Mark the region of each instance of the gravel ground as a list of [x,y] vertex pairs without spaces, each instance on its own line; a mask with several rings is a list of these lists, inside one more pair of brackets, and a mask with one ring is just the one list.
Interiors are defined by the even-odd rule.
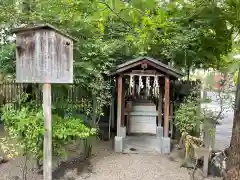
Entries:
[[[97,149],[95,149],[95,154],[88,164],[89,165],[85,164],[83,168],[78,168],[71,167],[71,169],[66,170],[66,164],[64,171],[62,168],[60,171],[63,175],[60,180],[124,180],[185,180],[190,180],[189,171],[184,168],[180,168],[180,164],[178,162],[170,161],[168,157],[169,156],[165,156],[157,154],[122,154],[114,153],[111,148],[110,142],[101,142]],[[9,162],[5,164],[0,165],[0,173],[1,175],[0,180],[12,180],[14,176],[18,176],[22,177],[22,170],[23,158],[19,158]],[[39,180],[43,179],[41,175],[37,174],[34,170],[29,168],[28,175],[28,180]],[[28,167],[33,167],[29,161]],[[215,178],[208,178],[208,180],[212,180]]]

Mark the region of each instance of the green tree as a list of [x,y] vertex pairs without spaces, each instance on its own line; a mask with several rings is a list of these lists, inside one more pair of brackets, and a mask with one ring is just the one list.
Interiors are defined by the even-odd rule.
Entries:
[[[175,67],[188,73],[191,69],[201,67],[206,69],[210,67],[220,70],[229,63],[229,59],[225,57],[232,49],[232,33],[238,31],[240,26],[239,15],[239,4],[238,0],[229,0],[223,1],[213,0],[209,1],[195,0],[186,1],[182,0],[170,1],[170,2],[154,0],[133,0],[129,1],[115,0],[31,0],[6,1],[0,0],[0,15],[1,29],[6,27],[10,28],[25,24],[42,22],[46,22],[52,24],[76,37],[78,41],[74,46],[74,77],[80,81],[80,85],[87,95],[89,101],[94,98],[97,99],[99,106],[98,114],[101,115],[101,108],[109,102],[111,85],[106,76],[109,70],[119,64],[135,56],[145,55],[160,59],[165,63],[172,62]],[[6,42],[0,56],[0,63],[5,64],[9,62],[8,66],[1,66],[1,72],[8,73],[13,73],[15,59],[13,49],[13,42]]]

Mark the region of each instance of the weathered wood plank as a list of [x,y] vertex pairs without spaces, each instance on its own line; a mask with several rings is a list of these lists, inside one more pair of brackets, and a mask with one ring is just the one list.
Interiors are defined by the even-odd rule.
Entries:
[[45,30],[41,29],[37,31],[29,31],[18,33],[16,39],[17,48],[16,53],[16,82],[37,83],[73,83],[73,41],[59,34],[52,30]]

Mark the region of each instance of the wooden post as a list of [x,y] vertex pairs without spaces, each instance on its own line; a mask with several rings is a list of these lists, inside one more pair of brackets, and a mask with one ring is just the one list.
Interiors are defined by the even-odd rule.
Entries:
[[162,126],[162,102],[163,104],[162,97],[162,91],[160,87],[159,93],[159,97],[158,112],[158,126]]
[[170,86],[169,81],[169,77],[165,77],[165,100],[164,115],[164,137],[168,137],[169,135],[169,88]]
[[114,129],[115,127],[115,104],[116,90],[117,90],[116,87],[117,82],[114,82],[114,86],[112,91],[112,95],[111,110],[111,128]]
[[[173,102],[170,102],[170,119],[171,117],[170,126],[170,132],[171,136],[169,137],[173,138],[173,127],[174,123],[173,120],[174,122],[173,111]],[[171,94],[172,96],[172,93]]]
[[121,131],[120,133],[121,129],[119,128],[121,128],[122,112],[122,107],[123,109],[122,104],[122,76],[119,76],[117,80],[117,136],[121,137],[119,136],[121,136]]
[[126,81],[124,77],[122,79],[122,99],[121,114],[121,127],[124,127],[125,125],[124,126],[125,122],[125,83]]
[[44,135],[44,155],[43,153],[44,160],[43,164],[44,170],[44,180],[52,180],[52,121],[51,102],[51,84],[43,84],[43,101],[44,119],[44,126],[45,130]]
[[115,128],[115,117],[114,113],[115,109],[114,111],[115,107],[114,109],[115,104],[114,101],[114,97],[112,97],[111,108],[111,127],[112,129]]

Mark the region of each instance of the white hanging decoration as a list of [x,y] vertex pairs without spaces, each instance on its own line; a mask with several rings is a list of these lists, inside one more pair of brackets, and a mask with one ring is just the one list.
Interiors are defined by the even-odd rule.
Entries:
[[156,98],[159,94],[159,87],[158,80],[158,76],[156,76],[154,77],[153,90],[154,95]]
[[146,77],[146,87],[147,95],[149,98],[150,94],[150,90],[151,88],[150,81],[150,77],[148,77],[150,76]]
[[131,95],[133,95],[134,91],[135,84],[134,79],[134,75],[130,75],[130,80],[129,93]]
[[138,94],[140,95],[141,90],[144,86],[142,81],[142,77],[140,75],[139,77],[139,81]]

